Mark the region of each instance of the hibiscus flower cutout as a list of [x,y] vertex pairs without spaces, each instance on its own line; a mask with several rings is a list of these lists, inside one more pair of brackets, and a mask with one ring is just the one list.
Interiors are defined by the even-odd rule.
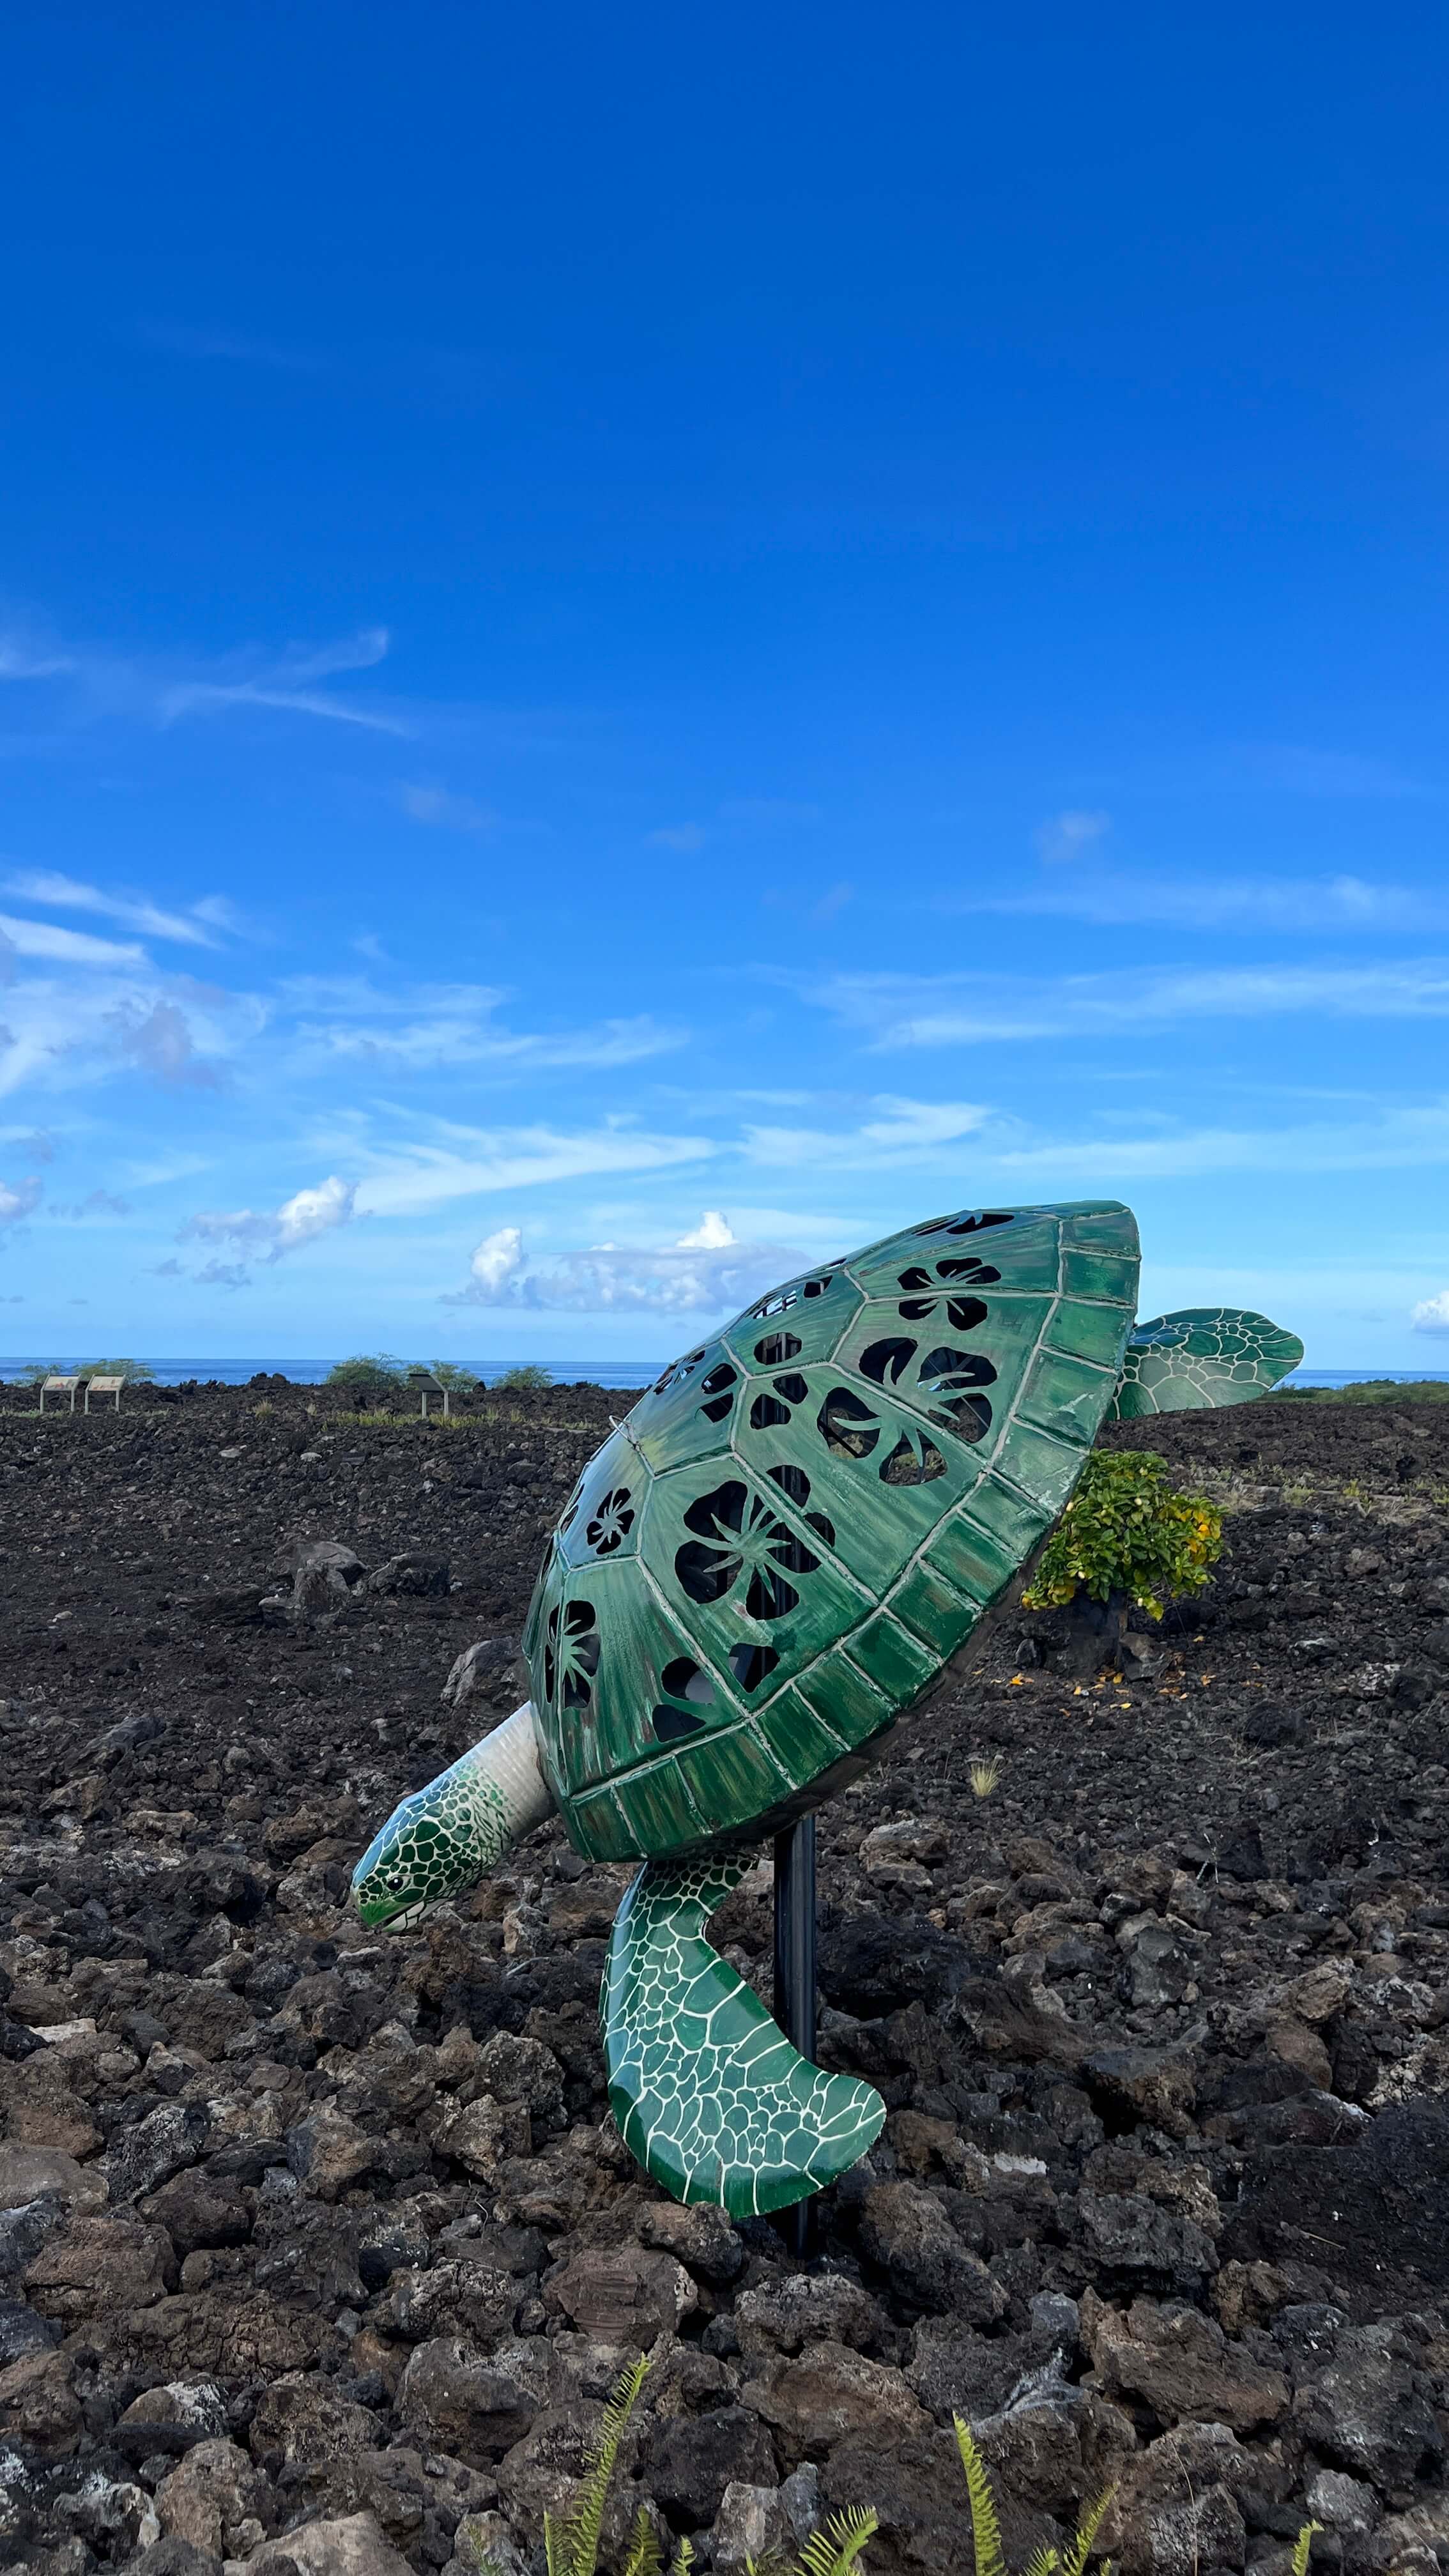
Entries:
[[963,1440],[975,1443],[989,1429],[993,1413],[989,1399],[980,1390],[996,1381],[997,1371],[986,1357],[942,1346],[930,1352],[919,1365],[917,1393],[920,1401]]
[[594,1609],[586,1602],[574,1600],[552,1609],[547,1620],[544,1651],[545,1691],[551,1704],[555,1703],[561,1684],[561,1704],[566,1710],[587,1707],[592,1697],[592,1681],[598,1669],[600,1646]]
[[739,1480],[731,1480],[689,1506],[684,1523],[696,1535],[677,1550],[674,1570],[683,1590],[695,1603],[712,1604],[724,1600],[743,1582],[745,1610],[753,1620],[776,1621],[798,1606],[800,1595],[787,1576],[807,1577],[818,1570],[820,1561],[793,1530]]
[[595,1514],[586,1525],[587,1544],[600,1556],[606,1556],[616,1551],[633,1526],[635,1517],[629,1488],[617,1487],[604,1495]]
[[903,1320],[920,1323],[931,1318],[944,1306],[946,1320],[958,1333],[973,1329],[986,1319],[988,1307],[980,1297],[964,1293],[966,1288],[999,1282],[1000,1271],[974,1257],[959,1256],[936,1262],[933,1271],[922,1265],[912,1265],[899,1274],[899,1286],[906,1291],[898,1310]]

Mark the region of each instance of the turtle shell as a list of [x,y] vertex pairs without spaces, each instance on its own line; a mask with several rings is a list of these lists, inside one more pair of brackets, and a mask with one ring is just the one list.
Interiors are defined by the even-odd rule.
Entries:
[[586,1467],[554,1531],[524,1632],[542,1760],[576,1848],[597,1859],[673,1854],[772,1825],[804,1805],[926,1690],[1035,1549],[1068,1497],[1113,1397],[1135,1308],[1139,1242],[1131,1211],[1112,1201],[964,1211],[927,1221],[787,1283],[666,1370]]

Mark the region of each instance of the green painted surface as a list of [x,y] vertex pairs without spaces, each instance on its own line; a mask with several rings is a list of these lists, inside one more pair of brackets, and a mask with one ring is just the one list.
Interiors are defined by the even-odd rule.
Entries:
[[405,1929],[429,1907],[461,1892],[492,1866],[513,1841],[505,1800],[479,1763],[475,1746],[426,1787],[402,1802],[368,1847],[354,1873],[352,1887],[363,1923],[371,1928]]
[[1303,1361],[1303,1343],[1262,1315],[1249,1311],[1220,1308],[1181,1310],[1137,1326],[1129,1339],[1120,1386],[1109,1418],[1125,1420],[1180,1410],[1205,1409],[1240,1403],[1268,1390]]
[[680,2201],[711,2201],[738,2218],[784,2209],[823,2187],[860,2160],[882,2128],[886,2106],[869,2085],[810,2065],[791,2046],[753,1992],[704,1938],[704,1924],[749,1867],[748,1854],[680,1863],[650,1862],[627,1893],[613,1931],[601,1996],[601,2031],[612,2110],[621,2133],[637,2160]]
[[[1259,1316],[1198,1309],[1131,1330],[1139,1259],[1135,1221],[1117,1202],[971,1211],[928,1221],[787,1283],[667,1369],[585,1469],[552,1537],[525,1630],[539,1758],[576,1848],[601,1860],[644,1859],[616,1923],[600,2007],[611,2097],[623,2136],[654,2177],[681,2200],[713,2199],[737,2215],[781,2208],[819,2188],[865,2153],[885,2115],[871,2088],[806,2064],[703,1934],[708,1917],[749,1865],[739,1846],[801,1811],[877,1750],[902,1709],[921,1697],[1034,1551],[1070,1494],[1103,1419],[1244,1400],[1271,1385],[1301,1358],[1301,1345]],[[466,1757],[389,1821],[357,1872],[366,1921],[406,1921],[492,1864],[508,1833]]]
[[591,1463],[564,1512],[542,1576],[526,1641],[544,1763],[577,1847],[592,1857],[675,1855],[753,1831],[827,1768],[815,1729],[793,1749],[786,1715],[797,1690],[847,1750],[865,1741],[932,1683],[1039,1541],[1067,1496],[1115,1392],[1134,1302],[1138,1241],[1131,1212],[1111,1202],[1036,1209],[971,1211],[926,1223],[785,1285],[665,1372]]

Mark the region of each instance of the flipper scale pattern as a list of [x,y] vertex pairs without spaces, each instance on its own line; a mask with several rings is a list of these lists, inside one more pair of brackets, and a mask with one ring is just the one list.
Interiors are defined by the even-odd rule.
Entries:
[[752,1854],[713,1854],[690,1862],[647,1862],[625,1897],[613,1930],[601,1997],[601,2029],[612,2108],[621,2133],[637,2160],[679,2200],[716,2202],[737,2218],[783,2209],[821,2189],[855,2164],[880,2133],[886,2106],[868,2084],[817,2068],[798,2054],[748,1986],[703,1937],[709,1917],[751,1866]]

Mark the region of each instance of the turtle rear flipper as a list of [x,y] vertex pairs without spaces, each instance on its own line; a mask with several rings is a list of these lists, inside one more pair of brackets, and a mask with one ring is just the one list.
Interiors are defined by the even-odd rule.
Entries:
[[821,2189],[856,2163],[880,2133],[886,2106],[868,2084],[815,2067],[795,2050],[749,1987],[704,1938],[704,1923],[751,1866],[752,1854],[647,1863],[627,1892],[613,1928],[601,1995],[601,2027],[611,2105],[621,2134],[636,2159],[678,2200],[720,2203],[735,2218],[781,2210]]
[[1264,1394],[1303,1360],[1302,1341],[1253,1311],[1217,1308],[1180,1310],[1137,1325],[1129,1337],[1121,1375],[1107,1420],[1128,1420],[1159,1413],[1231,1406]]

